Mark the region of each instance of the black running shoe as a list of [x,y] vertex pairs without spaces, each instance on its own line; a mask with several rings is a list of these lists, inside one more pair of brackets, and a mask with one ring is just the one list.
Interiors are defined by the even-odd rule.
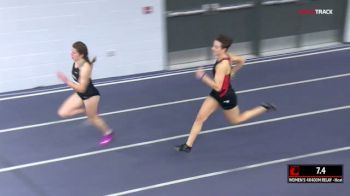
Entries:
[[272,111],[270,110],[275,111],[277,110],[277,109],[275,105],[270,103],[263,103],[260,105],[269,111]]
[[181,152],[185,152],[189,153],[190,152],[192,147],[190,147],[186,144],[181,144],[183,145],[176,146],[175,149],[176,151]]

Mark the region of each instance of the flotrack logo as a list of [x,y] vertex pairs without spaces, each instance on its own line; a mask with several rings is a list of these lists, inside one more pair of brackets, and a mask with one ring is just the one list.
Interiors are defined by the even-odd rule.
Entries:
[[298,10],[298,14],[301,15],[333,15],[333,9],[300,9],[302,10]]

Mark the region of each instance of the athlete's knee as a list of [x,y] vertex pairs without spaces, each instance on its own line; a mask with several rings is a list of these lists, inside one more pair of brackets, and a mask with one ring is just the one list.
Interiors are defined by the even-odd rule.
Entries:
[[66,118],[70,116],[69,115],[67,111],[62,109],[59,109],[57,112],[58,116],[62,118]]
[[230,123],[234,125],[240,124],[245,121],[244,120],[240,115],[239,117],[238,117],[231,119],[230,118]]

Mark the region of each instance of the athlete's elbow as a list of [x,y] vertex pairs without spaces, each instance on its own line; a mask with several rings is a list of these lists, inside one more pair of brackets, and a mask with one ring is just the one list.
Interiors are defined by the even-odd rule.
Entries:
[[78,93],[82,93],[86,92],[86,87],[79,87],[81,88],[77,88],[76,90]]
[[242,57],[242,58],[238,60],[240,61],[237,61],[236,67],[241,68],[242,68],[246,61],[246,59]]
[[222,89],[222,87],[216,86],[215,85],[213,89],[218,92],[220,92]]

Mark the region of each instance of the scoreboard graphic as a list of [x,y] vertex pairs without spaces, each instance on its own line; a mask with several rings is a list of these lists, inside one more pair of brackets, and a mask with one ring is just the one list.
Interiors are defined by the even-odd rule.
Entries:
[[288,183],[343,183],[343,165],[288,165]]

